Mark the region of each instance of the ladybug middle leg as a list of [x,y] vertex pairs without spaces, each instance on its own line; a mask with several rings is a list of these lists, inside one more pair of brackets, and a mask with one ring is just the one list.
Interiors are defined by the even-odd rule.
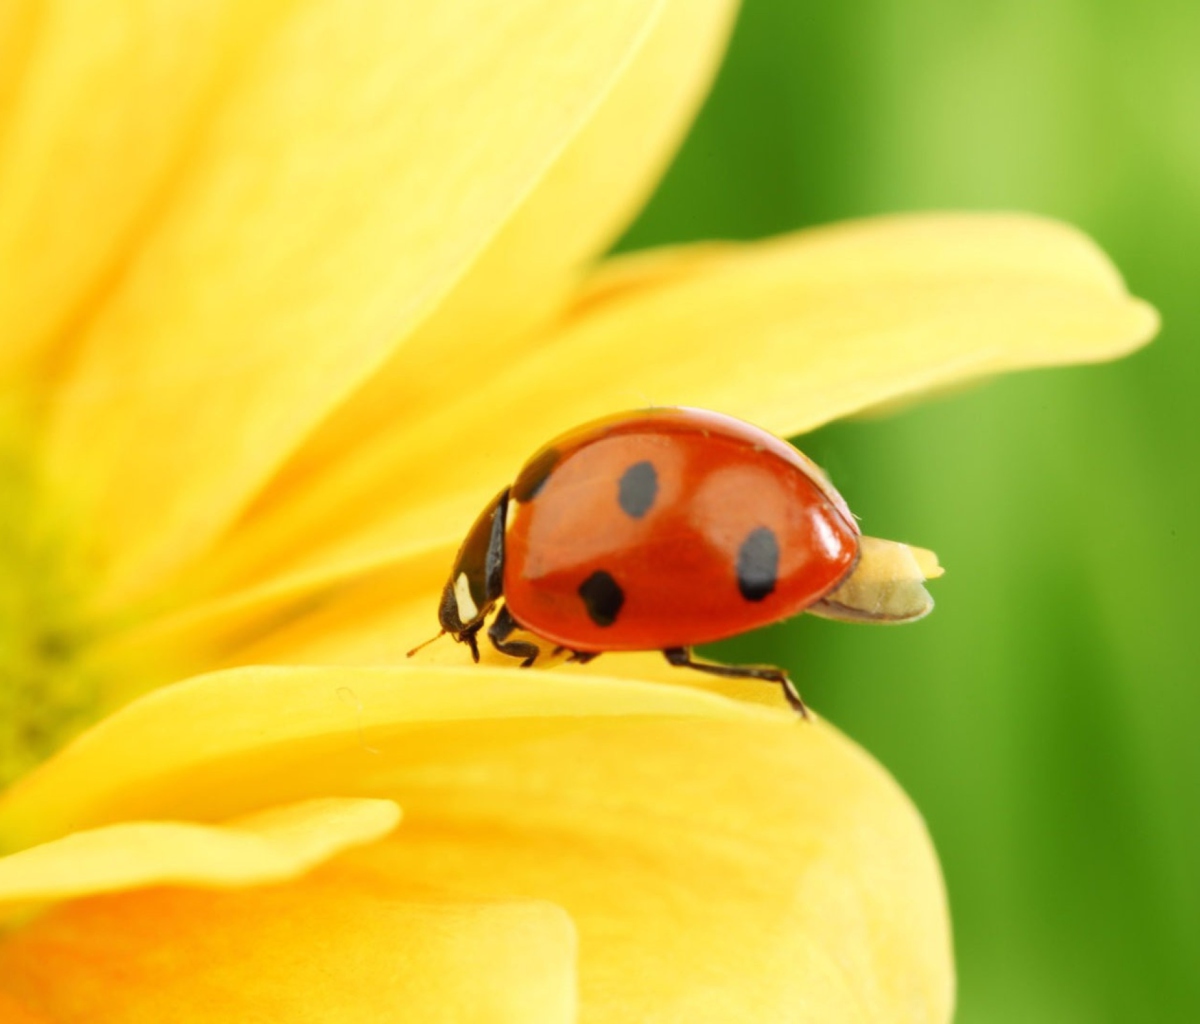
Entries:
[[520,667],[531,667],[540,652],[540,648],[532,642],[508,639],[514,631],[521,628],[520,624],[513,618],[506,605],[502,605],[488,630],[489,640],[498,651],[509,656],[523,659]]
[[780,684],[784,695],[791,707],[803,718],[808,719],[810,716],[794,684],[783,669],[771,666],[731,666],[694,660],[691,650],[685,647],[663,649],[663,653],[667,661],[674,666],[686,667],[725,678],[751,678]]
[[551,653],[556,657],[567,654],[565,663],[572,664],[586,664],[598,657],[603,652],[593,652],[575,651],[561,645],[557,645]]

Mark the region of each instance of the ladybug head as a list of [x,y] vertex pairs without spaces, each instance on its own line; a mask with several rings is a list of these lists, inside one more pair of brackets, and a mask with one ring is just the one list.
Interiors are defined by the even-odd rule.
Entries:
[[503,592],[504,545],[507,505],[510,491],[506,487],[487,505],[472,527],[457,555],[439,605],[439,621],[444,631],[470,646],[474,658],[478,662],[478,651],[475,638],[487,614]]

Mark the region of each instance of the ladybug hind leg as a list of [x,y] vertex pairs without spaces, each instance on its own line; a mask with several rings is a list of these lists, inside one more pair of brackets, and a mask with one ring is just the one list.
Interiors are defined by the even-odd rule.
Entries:
[[673,666],[686,667],[724,678],[748,678],[778,683],[790,706],[803,718],[809,718],[809,714],[794,684],[783,669],[771,666],[732,666],[695,660],[690,649],[685,647],[663,649],[666,660]]
[[488,638],[498,651],[509,656],[523,659],[520,667],[529,667],[533,664],[540,652],[540,648],[532,642],[508,639],[512,633],[521,628],[520,624],[513,618],[506,605],[502,605],[488,630]]

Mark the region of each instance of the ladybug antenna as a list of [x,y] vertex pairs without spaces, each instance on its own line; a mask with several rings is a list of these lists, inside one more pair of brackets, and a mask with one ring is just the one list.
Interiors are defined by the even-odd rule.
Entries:
[[446,630],[442,628],[436,635],[421,643],[407,652],[407,657],[411,658],[415,654],[444,635],[446,634]]

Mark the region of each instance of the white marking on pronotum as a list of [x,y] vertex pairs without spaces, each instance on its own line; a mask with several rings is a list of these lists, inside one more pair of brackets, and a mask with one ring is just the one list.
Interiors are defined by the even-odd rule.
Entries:
[[468,578],[465,572],[461,572],[456,579],[454,585],[454,593],[460,621],[466,623],[474,619],[478,614],[478,609],[473,600],[470,591]]

